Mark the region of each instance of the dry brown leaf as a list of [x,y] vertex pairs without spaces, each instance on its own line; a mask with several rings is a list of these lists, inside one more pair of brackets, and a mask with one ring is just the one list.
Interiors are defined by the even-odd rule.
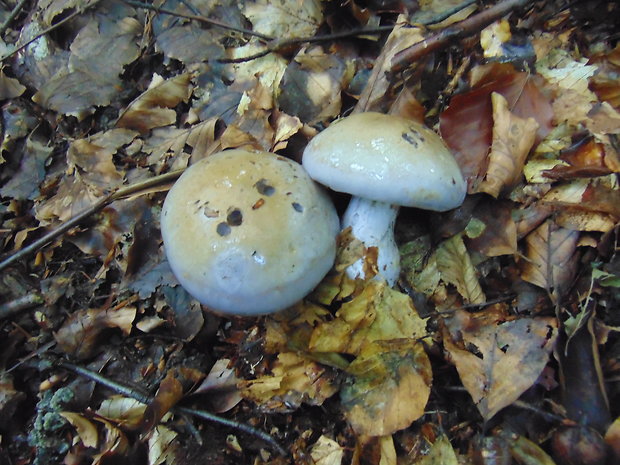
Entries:
[[508,320],[507,316],[492,308],[476,314],[470,314],[463,310],[456,310],[454,316],[446,319],[443,334],[444,346],[450,358],[456,367],[463,385],[467,390],[486,422],[500,410],[516,401],[522,393],[534,384],[548,361],[557,336],[557,321],[553,318],[524,318]]
[[[102,18],[100,22],[90,21],[79,33],[71,45],[71,54],[69,58],[68,66],[62,66],[39,90],[31,99],[42,106],[66,114],[73,115],[80,118],[93,111],[93,106],[109,104],[113,96],[117,94],[121,82],[119,76],[123,70],[124,66],[137,58],[139,51],[134,37],[142,31],[142,26],[136,19],[127,17],[117,21],[113,18]],[[112,49],[115,53],[106,53]]]
[[576,263],[576,247],[580,232],[558,227],[552,220],[548,220],[526,236],[526,258],[522,263],[522,279],[549,291],[557,293],[565,289],[571,282],[574,276]]
[[161,382],[155,395],[146,407],[139,429],[142,431],[149,431],[157,425],[165,414],[169,412],[183,396],[183,387],[181,382],[178,378],[178,374],[176,370],[168,370],[165,377]]
[[[173,161],[170,169],[174,170],[186,168],[190,160],[196,162],[219,149],[219,147],[215,142],[215,129],[217,122],[217,118],[212,118],[185,129],[179,129],[171,127],[154,129],[151,135],[147,140],[144,148],[145,152],[150,154],[148,158],[148,163],[157,167],[159,172],[166,166],[168,158]],[[187,147],[192,148],[188,152]]]
[[[132,398],[126,397],[119,395],[114,395],[102,401],[96,412],[99,417],[97,420],[112,427],[108,422],[112,422],[120,426],[130,428],[134,428],[141,423],[145,411],[148,406]],[[110,432],[114,433],[114,431],[108,431],[108,435]]]
[[116,123],[116,127],[136,130],[143,134],[154,128],[171,125],[177,121],[177,115],[173,108],[182,102],[187,102],[192,92],[190,85],[191,74],[185,73],[165,80],[160,76],[155,74],[147,90],[134,100],[121,114]]
[[440,272],[443,281],[455,286],[460,295],[469,303],[482,303],[486,301],[486,297],[479,283],[476,271],[461,236],[456,235],[440,244],[436,251],[437,266]]
[[349,377],[340,392],[342,405],[348,422],[358,434],[368,436],[385,436],[407,427],[414,421],[422,416],[429,397],[432,380],[432,372],[430,362],[421,343],[408,339],[387,341],[377,341],[366,345],[360,354],[348,367]]
[[175,454],[177,446],[176,439],[179,433],[168,428],[162,425],[159,425],[151,431],[148,437],[148,465],[159,465],[163,463],[177,463],[178,460]]
[[287,67],[280,84],[278,100],[278,105],[284,111],[301,119],[304,123],[312,125],[318,122],[330,120],[339,115],[341,108],[341,97],[342,91],[347,85],[350,79],[352,67],[346,65],[338,56],[326,53],[321,47],[315,46],[314,47],[302,49]]
[[310,452],[314,465],[340,465],[344,456],[344,448],[341,446],[334,440],[322,434],[312,446]]
[[235,369],[229,366],[231,361],[228,359],[219,359],[214,364],[207,376],[201,384],[191,395],[207,393],[207,401],[211,408],[208,410],[218,413],[226,412],[231,409],[241,401],[242,397],[237,386],[242,381],[236,376]]
[[366,464],[393,465],[397,465],[397,455],[392,435],[380,436],[368,436],[358,435],[353,453],[351,464]]
[[6,76],[4,72],[0,69],[0,100],[12,99],[18,97],[23,94],[26,89],[17,79]]
[[319,0],[309,0],[301,2],[294,0],[282,0],[278,2],[272,2],[268,0],[258,0],[244,3],[243,14],[251,21],[254,31],[273,37],[288,38],[313,36],[323,20],[322,5]]
[[620,460],[620,416],[613,422],[606,432],[604,437],[607,445],[612,449],[615,456],[617,460]]
[[501,94],[494,92],[491,96],[493,111],[493,136],[487,171],[482,181],[473,192],[485,192],[497,198],[501,193],[514,187],[522,177],[522,170],[527,156],[535,140],[537,130],[539,126],[534,118],[522,119],[510,112],[507,101]]
[[476,207],[474,213],[473,221],[478,221],[482,223],[483,230],[478,234],[472,235],[468,232],[469,226],[466,230],[468,248],[490,257],[504,255],[511,255],[517,253],[517,227],[512,216],[513,204],[508,202],[482,200]]
[[54,335],[59,347],[66,353],[79,359],[87,358],[92,355],[97,348],[97,343],[101,334],[105,329],[112,328],[119,328],[126,336],[131,332],[132,324],[136,314],[136,308],[127,306],[116,309],[91,309],[74,312]]
[[123,173],[119,172],[113,161],[113,156],[123,146],[132,142],[137,135],[136,132],[124,129],[114,129],[103,132],[97,133],[86,139],[78,139],[72,142],[67,152],[67,161],[70,169],[78,169],[80,173],[80,178],[92,188],[104,192],[120,185],[123,181]]
[[404,17],[399,17],[395,26],[388,37],[380,55],[375,59],[372,73],[363,91],[355,108],[354,112],[371,111],[377,111],[381,112],[387,110],[385,98],[389,94],[388,89],[392,86],[390,70],[392,66],[392,60],[397,53],[423,40],[422,29],[415,27],[410,27]]

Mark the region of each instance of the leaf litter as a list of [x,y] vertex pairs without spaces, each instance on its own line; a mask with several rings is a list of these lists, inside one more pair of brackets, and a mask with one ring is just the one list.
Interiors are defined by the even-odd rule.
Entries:
[[[483,12],[470,2],[370,2],[229,2],[161,0],[157,2],[48,0],[15,17],[3,32],[2,107],[3,127],[0,182],[3,253],[13,254],[119,189],[138,186],[2,272],[2,328],[6,340],[0,385],[3,437],[0,453],[15,463],[105,463],[111,458],[151,464],[205,461],[211,463],[469,463],[500,449],[522,463],[564,463],[561,445],[565,427],[595,450],[607,440],[610,457],[618,452],[617,411],[618,286],[617,239],[618,223],[619,46],[612,26],[620,14],[614,3],[594,0],[560,9],[556,2],[523,9],[485,25]],[[453,151],[468,183],[468,200],[448,215],[403,209],[396,225],[403,271],[395,290],[375,278],[377,252],[343,231],[335,267],[309,297],[283,313],[256,319],[224,318],[205,310],[178,285],[167,264],[159,235],[158,214],[172,175],[159,185],[157,180],[226,147],[272,150],[299,161],[307,140],[340,116],[367,109],[409,116],[437,129]],[[460,31],[478,23],[457,40],[404,66],[398,57],[453,27]],[[345,268],[362,257],[368,280],[348,279]],[[347,197],[331,194],[339,207]],[[0,17],[7,18],[9,7],[1,5]]]

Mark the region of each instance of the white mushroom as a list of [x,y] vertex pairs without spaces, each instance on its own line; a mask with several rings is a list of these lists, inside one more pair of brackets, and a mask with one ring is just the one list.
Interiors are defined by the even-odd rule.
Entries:
[[313,289],[330,269],[335,258],[336,238],[339,227],[337,213],[328,196],[295,161],[270,153],[230,150],[211,155],[188,168],[168,193],[162,210],[161,227],[165,250],[172,270],[183,287],[203,304],[216,311],[240,315],[264,314],[281,310],[301,299]]
[[[354,195],[342,220],[343,229],[351,225],[353,235],[365,243],[366,247],[375,246],[379,249],[378,266],[380,274],[392,286],[398,278],[400,270],[399,254],[394,239],[394,223],[400,206],[414,207],[428,210],[443,211],[455,208],[462,204],[466,193],[466,184],[454,157],[438,135],[425,126],[401,117],[371,112],[346,117],[334,123],[311,140],[303,154],[303,166],[312,178],[336,191],[348,193]],[[348,268],[347,272],[352,277],[364,277],[362,260]]]

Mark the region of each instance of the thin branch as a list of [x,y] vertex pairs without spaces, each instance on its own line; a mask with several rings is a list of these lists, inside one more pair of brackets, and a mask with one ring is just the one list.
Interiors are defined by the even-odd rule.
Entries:
[[33,292],[4,303],[0,305],[0,320],[13,316],[23,310],[40,305],[44,302],[42,295],[36,292]]
[[102,0],[94,0],[92,4],[84,5],[77,9],[72,13],[57,23],[49,27],[35,35],[32,39],[21,45],[15,49],[10,53],[0,59],[0,62],[2,62],[13,56],[31,44],[50,32],[61,27],[61,26],[83,13],[90,9],[98,4]]
[[391,72],[399,72],[409,64],[429,54],[446,47],[458,39],[472,35],[477,33],[485,27],[514,10],[523,7],[528,6],[534,0],[505,0],[477,14],[456,24],[446,28],[415,44],[396,54],[392,61]]
[[[173,406],[170,411],[190,415],[212,422],[249,434],[265,442],[283,456],[289,455],[272,436],[265,432],[249,425],[215,415],[206,411],[180,406]],[[87,378],[111,389],[117,393],[134,399],[144,404],[150,404],[153,399],[141,390],[129,387],[123,384],[109,379],[95,372],[88,369],[63,360],[59,360],[55,363],[60,367]]]
[[17,17],[28,0],[21,0],[13,9],[7,18],[4,22],[0,27],[0,35],[4,34],[13,20]]
[[367,35],[375,35],[393,30],[394,25],[387,25],[385,26],[379,26],[372,28],[363,28],[316,36],[312,36],[297,38],[279,39],[275,39],[268,42],[263,50],[247,57],[218,59],[217,61],[221,63],[240,63],[254,60],[283,49],[292,45],[307,43],[316,43],[336,40],[351,37]]
[[195,21],[205,24],[240,33],[244,35],[256,37],[266,41],[272,41],[274,38],[261,33],[237,27],[224,23],[223,22],[198,15],[179,13],[175,11],[159,7],[146,3],[130,0],[122,0],[128,5],[153,11],[160,14],[165,14],[181,18],[189,19]]
[[42,237],[20,250],[0,262],[0,271],[6,268],[13,263],[37,251],[55,239],[59,237],[92,215],[100,211],[112,202],[128,197],[137,192],[159,185],[176,180],[182,174],[183,170],[179,170],[157,176],[119,189],[113,192],[108,194],[83,211],[77,214]]

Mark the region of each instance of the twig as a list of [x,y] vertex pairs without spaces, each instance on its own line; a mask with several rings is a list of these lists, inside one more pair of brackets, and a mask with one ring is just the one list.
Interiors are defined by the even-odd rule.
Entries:
[[55,24],[38,33],[31,39],[18,47],[10,53],[0,59],[0,62],[4,61],[18,53],[20,51],[50,32],[60,27],[77,16],[97,5],[101,0],[94,0],[92,4],[84,5],[77,9],[72,13]]
[[10,301],[4,303],[0,305],[0,320],[7,318],[23,310],[42,304],[44,301],[43,297],[39,293],[33,292]]
[[22,9],[27,2],[29,0],[21,0],[13,9],[7,18],[4,22],[0,27],[0,35],[4,34],[12,21],[15,19]]
[[76,215],[46,234],[42,237],[0,262],[0,272],[13,263],[37,251],[52,241],[80,223],[85,219],[101,210],[114,201],[122,199],[142,190],[174,180],[179,177],[183,170],[179,170],[157,176],[135,184],[121,188],[113,192],[108,194],[86,209]]
[[[260,439],[268,444],[283,456],[289,455],[287,453],[272,436],[265,432],[249,425],[215,415],[209,412],[180,406],[173,406],[170,411],[194,416],[246,433]],[[149,404],[153,399],[139,389],[131,388],[125,385],[109,379],[95,372],[88,369],[63,360],[57,360],[56,365],[96,382],[111,389],[120,394],[134,399],[144,404]]]
[[316,36],[308,37],[281,39],[274,39],[268,42],[265,49],[247,57],[218,59],[217,61],[221,63],[240,63],[249,61],[260,58],[267,55],[278,51],[289,46],[304,43],[314,43],[323,42],[358,36],[379,34],[393,30],[394,25],[387,25],[385,26],[379,26],[372,28],[363,28]]
[[188,19],[235,32],[240,33],[244,35],[257,37],[266,41],[272,41],[274,38],[258,32],[240,28],[224,23],[223,22],[198,15],[179,13],[175,11],[159,7],[146,3],[130,0],[122,0],[128,5],[153,11],[160,14],[165,14],[177,17]]
[[454,41],[474,34],[503,16],[518,8],[527,6],[534,0],[504,0],[478,14],[464,20],[456,24],[446,28],[420,42],[415,44],[396,54],[392,61],[392,66],[391,70],[393,73],[401,71],[407,64],[415,61],[426,55],[436,51],[447,46]]

